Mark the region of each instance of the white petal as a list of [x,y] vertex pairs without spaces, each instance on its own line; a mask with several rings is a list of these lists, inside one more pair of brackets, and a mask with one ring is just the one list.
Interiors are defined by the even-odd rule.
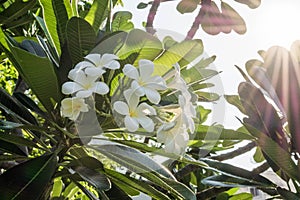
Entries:
[[83,90],[85,91],[80,91],[76,93],[76,97],[85,98],[90,97],[92,95],[93,91],[89,90]]
[[148,80],[147,85],[148,86],[154,89],[159,90],[163,90],[167,89],[167,86],[165,80],[159,76],[153,76],[155,77],[150,77],[152,78]]
[[119,57],[113,54],[103,54],[101,58],[102,63],[106,64],[111,62],[111,61],[119,59]]
[[134,94],[133,90],[129,89],[127,90],[125,90],[124,93],[125,98],[129,106],[130,110],[134,110],[136,109],[139,102],[139,98],[138,96]]
[[103,95],[108,93],[109,92],[109,88],[106,83],[102,82],[96,82],[94,87],[93,88],[93,92]]
[[144,88],[146,96],[150,102],[154,104],[158,104],[159,103],[161,99],[160,95],[157,91],[150,88]]
[[127,104],[121,101],[116,101],[113,105],[113,109],[120,114],[125,115],[129,115],[129,109]]
[[85,58],[91,62],[92,62],[97,68],[99,64],[101,59],[101,55],[99,54],[88,54]]
[[78,69],[81,70],[88,67],[94,67],[96,66],[91,63],[92,62],[85,61],[81,61],[83,62],[80,62],[76,65],[74,69]]
[[72,80],[77,82],[77,80],[81,80],[85,78],[86,75],[85,74],[81,69],[74,69],[70,70],[70,71],[68,75],[68,78]]
[[144,81],[148,80],[151,76],[154,70],[154,66],[153,62],[149,60],[141,59],[139,62],[139,68],[141,79]]
[[138,106],[137,110],[138,114],[147,115],[156,115],[156,110],[151,106],[146,103],[142,103]]
[[111,62],[103,66],[106,68],[113,69],[113,70],[121,68],[120,67],[120,63],[117,61],[111,61]]
[[129,130],[127,131],[134,132],[138,129],[139,125],[136,119],[132,118],[133,117],[126,116],[124,120],[125,126],[125,127]]
[[128,77],[132,79],[136,79],[136,81],[139,77],[139,74],[137,69],[133,65],[127,64],[126,64],[123,69],[123,73]]
[[99,67],[95,68],[97,67],[89,67],[85,69],[85,73],[90,76],[98,76],[98,77],[102,76],[105,72],[106,71]]
[[80,85],[74,82],[67,82],[63,84],[62,87],[62,93],[65,94],[72,94],[78,91],[83,89]]
[[141,97],[139,96],[144,96],[145,94],[144,87],[141,87],[135,79],[133,82],[132,80],[131,87],[132,91],[138,96]]
[[147,132],[153,132],[154,128],[154,124],[152,120],[153,119],[151,119],[148,117],[140,117],[136,118],[137,120],[141,125]]

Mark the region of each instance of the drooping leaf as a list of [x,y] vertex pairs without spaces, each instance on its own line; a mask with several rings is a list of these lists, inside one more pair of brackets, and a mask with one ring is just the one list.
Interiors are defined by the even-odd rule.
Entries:
[[41,110],[35,102],[29,97],[22,93],[18,92],[14,92],[13,95],[16,99],[25,106],[32,111],[40,115],[41,116],[45,116],[45,112]]
[[118,199],[127,200],[132,200],[132,198],[128,195],[120,188],[115,184],[112,183],[112,186],[110,190],[106,191],[105,192],[107,196],[108,196],[110,200],[120,200]]
[[55,154],[51,154],[47,155],[44,155],[30,160],[20,164],[8,170],[0,176],[0,187],[1,191],[0,196],[1,199],[39,199],[40,195],[41,195],[51,179],[56,169],[57,165],[57,159]]
[[236,33],[240,34],[244,34],[246,31],[247,30],[246,25],[244,19],[240,16],[238,12],[233,9],[230,5],[222,1],[221,4],[222,15],[225,16],[226,16],[227,21],[226,22]]
[[99,29],[101,24],[104,20],[105,14],[105,12],[109,4],[107,4],[111,1],[105,0],[94,0],[92,5],[88,13],[85,17],[85,19],[93,28],[96,33],[97,33]]
[[300,198],[299,194],[296,194],[292,192],[287,190],[280,187],[277,188],[278,193],[282,196],[282,198],[287,200],[291,199],[295,200],[299,200]]
[[259,147],[257,147],[254,155],[253,156],[253,160],[254,158],[255,162],[259,163],[264,161],[265,159],[261,150]]
[[24,138],[20,136],[14,135],[12,134],[0,133],[0,140],[11,143],[17,145],[30,147],[37,148],[41,149],[40,148],[42,147],[40,147],[34,142],[28,139]]
[[68,21],[67,26],[67,30],[66,34],[67,36],[68,48],[72,61],[73,65],[83,60],[83,57],[88,54],[90,50],[94,47],[96,40],[96,36],[93,28],[89,23],[82,19],[77,17],[73,17]]

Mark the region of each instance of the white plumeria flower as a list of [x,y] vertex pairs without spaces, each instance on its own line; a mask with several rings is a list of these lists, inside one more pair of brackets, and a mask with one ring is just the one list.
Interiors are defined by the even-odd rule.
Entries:
[[186,126],[190,131],[192,134],[195,130],[195,126],[193,118],[196,118],[196,110],[191,101],[191,96],[189,92],[188,93],[181,95],[179,95],[178,100],[181,109],[182,114],[181,114],[183,121],[186,125]]
[[65,94],[72,94],[76,93],[76,97],[78,97],[85,98],[90,96],[94,93],[95,93],[103,95],[108,93],[109,92],[109,88],[104,82],[96,81],[99,77],[97,76],[90,76],[85,74],[82,70],[78,69],[74,69],[70,71],[68,77],[75,82],[70,81],[63,84],[62,87],[62,93]]
[[61,112],[62,116],[67,117],[70,119],[75,121],[78,117],[81,112],[88,112],[88,106],[82,98],[72,97],[74,98],[66,98],[61,101]]
[[180,71],[180,67],[178,63],[177,63],[173,65],[175,69],[174,70],[174,77],[172,81],[168,84],[168,88],[177,89],[175,90],[183,91],[187,91],[188,89],[188,87],[185,81],[181,76]]
[[116,60],[120,58],[119,57],[113,54],[103,54],[101,57],[101,54],[89,54],[84,58],[89,61],[83,61],[79,63],[75,66],[75,69],[84,69],[84,70],[87,75],[94,76],[100,76],[105,73],[105,68],[111,69],[115,70],[120,68],[120,63]]
[[125,65],[123,69],[123,73],[128,77],[132,79],[133,79],[133,81],[131,85],[131,88],[137,96],[142,96],[146,95],[146,96],[151,103],[157,104],[160,102],[161,98],[159,92],[156,91],[159,90],[163,90],[167,89],[167,87],[165,81],[162,77],[158,76],[152,76],[154,69],[154,64],[153,62],[149,60],[148,60],[143,59],[139,60],[139,70],[137,70],[137,68],[132,65],[128,64]]
[[124,95],[128,104],[122,101],[116,101],[113,106],[114,110],[122,115],[125,115],[124,123],[126,128],[129,130],[127,131],[133,132],[137,131],[139,127],[139,123],[147,132],[152,132],[154,129],[154,123],[152,119],[147,116],[150,115],[156,115],[156,110],[152,107],[146,103],[142,103],[138,105],[139,101],[139,97],[134,94],[133,95],[133,91],[129,89],[124,92]]
[[189,139],[189,135],[186,128],[184,123],[182,123],[182,118],[183,117],[179,116],[172,122],[166,123],[159,127],[159,128],[157,132],[157,141],[164,144],[165,145],[164,150],[169,153],[173,153],[178,155],[182,154],[187,146]]

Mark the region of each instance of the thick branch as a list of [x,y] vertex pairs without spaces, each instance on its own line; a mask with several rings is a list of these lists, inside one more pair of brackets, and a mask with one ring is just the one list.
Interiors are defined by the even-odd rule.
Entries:
[[147,19],[146,27],[146,31],[151,34],[154,35],[156,31],[155,30],[153,27],[153,22],[157,11],[160,4],[161,0],[154,0],[150,9]]
[[186,36],[185,40],[189,40],[193,39],[193,38],[198,30],[200,26],[202,17],[203,17],[203,13],[202,15],[203,12],[201,12],[201,7],[197,16],[196,16],[192,26],[188,32],[187,36]]

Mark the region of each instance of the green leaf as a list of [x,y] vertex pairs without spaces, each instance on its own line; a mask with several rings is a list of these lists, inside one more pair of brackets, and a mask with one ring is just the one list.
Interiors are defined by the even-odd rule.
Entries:
[[[61,91],[56,73],[57,73],[55,68],[52,63],[49,59],[44,57],[40,57],[13,46],[9,42],[11,53],[14,58],[9,57],[29,87],[31,88],[43,105],[49,112],[53,111],[54,106],[52,100],[56,102],[60,101],[62,97]],[[12,61],[16,61],[18,63],[15,63]]]
[[59,39],[60,45],[61,48],[64,44],[66,39],[66,25],[69,18],[68,15],[65,5],[64,1],[58,0],[52,0],[52,5],[56,18],[56,28]]
[[249,193],[241,193],[237,194],[229,198],[229,200],[252,200],[253,199],[253,195]]
[[198,105],[196,109],[197,113],[198,115],[199,113],[199,120],[198,124],[202,124],[203,123],[207,120],[208,116],[211,112],[211,110],[209,109],[204,108],[203,106],[199,105],[199,107]]
[[210,168],[211,166],[211,169],[218,171],[225,174],[226,176],[235,177],[243,180],[250,181],[251,183],[263,186],[270,187],[274,186],[274,184],[270,181],[264,177],[258,174],[255,174],[249,171],[229,164],[211,160],[207,159],[201,159],[201,161],[202,161],[209,165]]
[[57,178],[55,178],[53,182],[54,182],[53,185],[52,193],[51,194],[51,198],[56,198],[57,196],[57,198],[61,196],[62,191],[63,187],[63,180],[62,182],[61,177]]
[[0,195],[0,199],[39,199],[39,198],[48,185],[56,169],[57,165],[57,159],[56,154],[50,154],[35,158],[20,164],[10,169],[3,173],[0,177],[0,188],[1,192]]
[[224,95],[225,98],[227,102],[233,105],[239,109],[243,114],[247,114],[240,100],[238,95]]
[[264,161],[265,159],[261,150],[261,148],[257,147],[254,155],[253,156],[253,157],[255,161],[255,162],[259,163]]
[[108,177],[117,185],[121,184],[120,183],[126,186],[127,187],[132,188],[136,190],[140,191],[152,197],[152,198],[164,200],[170,200],[170,198],[163,193],[159,191],[150,185],[146,183],[135,179],[126,175],[113,171],[114,170],[105,169],[105,172]]
[[29,158],[25,156],[13,155],[0,155],[0,162],[15,161],[17,161],[28,160]]
[[[34,0],[23,1],[21,0],[16,0],[7,8],[3,11],[1,13],[0,24],[3,25],[10,24],[15,20],[23,17],[26,16],[26,15],[30,9],[31,9],[36,5],[36,1]],[[7,4],[6,5],[7,7]]]
[[102,54],[107,53],[116,54],[116,53],[122,46],[126,40],[128,35],[128,33],[120,31],[116,32],[114,32],[104,37],[95,47],[91,52],[91,53],[95,53]]
[[104,20],[105,14],[106,9],[107,9],[110,2],[109,0],[93,0],[93,3],[88,13],[85,17],[85,19],[93,28],[96,33],[97,33],[99,29],[101,24],[102,24]]
[[232,177],[224,175],[218,175],[214,176],[211,176],[204,179],[201,182],[204,184],[215,186],[226,187],[246,187],[244,186],[251,187],[262,187],[263,185],[256,182],[257,183],[252,182],[251,180],[247,180],[234,177]]
[[[108,191],[105,191],[106,195],[108,196],[110,200],[118,200],[120,199],[125,200],[132,200],[132,198],[128,195],[119,187],[116,184],[112,184],[112,188]],[[135,194],[138,195],[139,193],[138,191],[137,194]],[[132,195],[130,196],[136,196],[134,195]]]
[[196,197],[194,192],[185,185],[183,183],[173,180],[165,178],[163,178],[164,181],[178,192],[185,198],[182,199],[196,200]]
[[194,11],[200,3],[200,0],[181,0],[178,4],[176,8],[181,14],[188,13],[190,13]]
[[73,65],[79,62],[80,61],[82,61],[84,56],[87,55],[94,46],[96,41],[96,37],[95,32],[93,28],[89,23],[82,19],[77,17],[73,17],[68,21],[67,26],[67,36],[68,48],[72,61]]
[[121,145],[115,144],[106,144],[108,145],[94,146],[93,148],[115,161],[125,166],[129,169],[135,172],[139,173],[156,172],[166,177],[175,179],[171,172],[167,170],[164,166],[155,162],[151,158],[137,150],[132,148]]
[[124,44],[117,53],[117,55],[121,58],[119,59],[124,59],[133,54],[133,53],[137,53],[137,55],[135,59],[133,65],[137,66],[139,60],[142,59],[154,60],[162,51],[163,49],[162,44],[159,39],[144,31],[137,29],[132,29],[128,34]]
[[129,31],[133,29],[134,28],[134,24],[130,21],[132,18],[132,14],[130,12],[126,11],[119,11],[114,14],[112,24],[112,30],[113,32],[118,31]]
[[[27,156],[28,153],[27,153],[19,147],[19,146],[12,143],[1,140],[0,141],[0,150],[4,152],[18,155],[23,156]],[[1,134],[3,134],[2,132]]]
[[230,129],[225,129],[224,127],[220,126],[214,126],[198,125],[198,126],[194,134],[193,136],[192,134],[192,139],[197,140],[252,140],[255,138],[254,137],[246,133],[241,131],[237,131]]
[[257,130],[257,129],[250,125],[245,123],[245,126],[251,134],[257,138],[257,141],[258,145],[265,154],[291,178],[295,180],[300,180],[300,173],[299,169],[291,158],[291,156],[288,152],[283,149],[273,140],[265,134]]
[[11,143],[17,145],[30,147],[35,148],[42,149],[44,148],[39,147],[36,143],[32,141],[16,135],[10,134],[0,133],[0,140]]
[[[44,23],[48,33],[48,40],[52,41],[50,43],[54,44],[55,49],[58,55],[62,54],[61,53],[61,46],[59,38],[58,30],[57,29],[58,25],[58,21],[57,21],[59,17],[55,15],[55,9],[53,5],[52,1],[44,0],[39,0],[39,2],[43,10],[43,15]],[[63,14],[64,16],[66,15],[64,14]]]
[[149,4],[147,3],[140,2],[137,6],[138,9],[142,9],[146,8]]
[[291,200],[299,200],[300,198],[299,194],[300,193],[296,194],[292,192],[287,190],[280,187],[278,187],[277,190],[279,194],[284,198],[282,199]]
[[109,190],[111,188],[111,184],[109,179],[103,174],[99,172],[84,166],[77,166],[73,168],[76,172],[82,179],[86,181],[92,185],[99,191],[105,190]]
[[156,65],[154,72],[155,74],[162,75],[166,73],[169,69],[171,69],[173,64],[181,62],[181,67],[185,66],[186,64],[190,63],[197,57],[202,54],[203,50],[203,46],[202,41],[197,39],[198,40],[186,40],[176,44],[167,50],[154,61]]
[[[16,99],[8,94],[4,89],[0,88],[0,98],[1,100],[0,105],[4,105],[2,106],[0,106],[3,109],[9,114],[16,114],[19,119],[19,117],[22,119],[32,124],[37,124],[37,122],[35,118],[20,102]],[[10,110],[8,110],[4,109],[6,108]],[[12,111],[14,113],[9,113]],[[2,107],[5,106],[5,108]]]

